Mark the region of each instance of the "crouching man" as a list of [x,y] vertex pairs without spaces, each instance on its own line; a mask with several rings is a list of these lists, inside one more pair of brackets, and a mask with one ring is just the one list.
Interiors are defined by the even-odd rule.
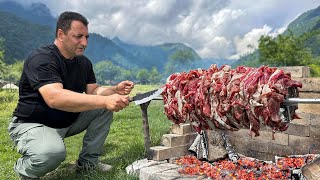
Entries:
[[86,130],[83,140],[83,146],[76,164],[78,170],[85,170],[97,168],[103,171],[111,170],[111,166],[98,161],[111,124],[112,123],[113,113],[121,110],[129,105],[129,99],[128,95],[134,87],[133,81],[124,81],[112,87],[101,87],[97,85],[96,80],[90,60],[83,55],[84,51],[88,44],[89,33],[88,32],[88,22],[86,18],[80,14],[75,12],[63,12],[58,19],[56,29],[56,36],[53,44],[47,45],[34,50],[25,61],[19,85],[19,100],[8,128],[9,134],[16,146],[18,152],[23,156],[16,161],[14,171],[23,179],[36,179],[57,168],[66,157],[66,148],[64,142],[64,138],[78,134]]

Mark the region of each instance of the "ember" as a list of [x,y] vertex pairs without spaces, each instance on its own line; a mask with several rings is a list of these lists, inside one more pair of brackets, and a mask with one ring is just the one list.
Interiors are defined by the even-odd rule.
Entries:
[[[269,126],[274,130],[278,130],[283,131],[287,129],[287,124],[282,121],[279,114],[280,110],[280,106],[288,94],[288,89],[293,88],[302,87],[301,83],[290,79],[290,74],[279,69],[262,66],[259,68],[253,68],[240,66],[234,69],[227,65],[223,66],[219,69],[216,65],[212,65],[208,70],[192,70],[188,73],[183,72],[181,73],[172,74],[168,79],[165,90],[162,94],[164,103],[165,112],[168,118],[176,124],[184,123],[189,120],[197,132],[206,129],[214,129],[214,128],[231,130],[235,131],[241,128],[247,128],[257,136],[259,135],[259,130],[261,125]],[[295,113],[290,114],[295,117]]]
[[207,162],[198,160],[195,156],[188,155],[179,158],[175,160],[175,164],[181,165],[181,169],[179,169],[179,173],[189,175],[198,175],[200,176],[205,175],[210,178],[215,179],[226,179],[255,180],[278,179],[290,179],[292,175],[291,172],[294,169],[301,168],[305,163],[313,160],[317,156],[311,155],[307,155],[303,157],[288,157],[278,158],[277,163],[268,162],[260,161],[256,159],[247,157],[241,157],[236,163],[226,160],[222,160],[212,163]]
[[309,154],[305,155],[293,155],[286,157],[277,157],[276,155],[276,165],[282,169],[286,169],[288,168],[292,169],[296,169],[300,168],[308,163],[312,161],[316,158],[318,157],[318,155],[312,154]]

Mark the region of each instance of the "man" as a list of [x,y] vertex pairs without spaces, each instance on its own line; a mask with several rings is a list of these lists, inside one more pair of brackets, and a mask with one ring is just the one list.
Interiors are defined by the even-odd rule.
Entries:
[[63,139],[86,130],[83,140],[83,146],[76,164],[78,170],[85,170],[96,168],[106,171],[111,169],[110,165],[102,164],[98,159],[100,155],[112,121],[113,113],[121,110],[129,105],[128,95],[134,86],[132,82],[128,81],[124,81],[115,86],[109,88],[97,86],[91,62],[83,55],[85,49],[88,44],[88,20],[79,13],[71,12],[63,12],[58,19],[56,29],[56,37],[53,44],[39,48],[32,52],[25,62],[19,85],[19,99],[18,104],[13,114],[12,122],[9,124],[8,131],[18,150],[22,157],[18,159],[14,167],[15,172],[19,174],[22,179],[27,179],[38,178],[57,168],[62,161],[66,158],[66,150]]

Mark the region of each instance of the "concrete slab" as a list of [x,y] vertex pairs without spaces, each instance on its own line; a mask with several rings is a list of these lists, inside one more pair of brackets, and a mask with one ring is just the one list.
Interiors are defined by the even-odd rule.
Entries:
[[169,170],[178,170],[178,169],[180,166],[173,164],[167,163],[163,163],[165,164],[161,164],[153,166],[142,168],[140,171],[139,179],[142,180],[154,180],[157,176],[154,174],[159,173]]
[[130,165],[126,167],[126,170],[127,174],[133,175],[135,176],[139,176],[140,172],[140,169],[153,166],[161,164],[167,163],[167,161],[159,161],[149,160],[145,158],[145,159],[138,160],[134,162]]

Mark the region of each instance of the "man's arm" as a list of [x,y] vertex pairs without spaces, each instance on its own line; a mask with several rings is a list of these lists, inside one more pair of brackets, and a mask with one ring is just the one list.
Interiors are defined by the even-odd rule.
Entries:
[[121,82],[115,86],[105,87],[98,86],[96,83],[92,84],[88,84],[87,86],[86,93],[89,94],[93,94],[97,95],[106,96],[114,94],[126,95],[130,94],[131,91],[134,87],[134,83],[130,81],[123,81]]
[[96,84],[87,84],[86,93],[87,94],[100,95],[104,96],[111,95],[117,93],[116,90],[116,86],[104,87],[99,86],[95,83]]
[[100,93],[109,93],[112,91],[107,90],[100,92],[100,88],[92,88],[95,86],[91,86],[93,94],[87,94],[74,92],[69,90],[63,89],[63,85],[60,83],[54,83],[48,84],[43,86],[39,88],[39,91],[48,106],[52,108],[70,112],[80,112],[97,109],[101,109],[102,108],[111,110],[116,112],[123,109],[124,107],[128,106],[129,102],[128,99],[130,98],[126,95],[121,95],[114,93],[110,95],[105,96],[97,95],[93,92]]

